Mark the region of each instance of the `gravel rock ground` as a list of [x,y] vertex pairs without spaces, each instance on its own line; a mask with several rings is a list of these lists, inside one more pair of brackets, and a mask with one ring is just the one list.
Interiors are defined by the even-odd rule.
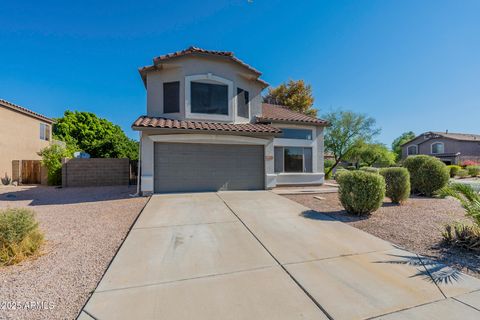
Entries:
[[[452,199],[440,199],[417,197],[411,197],[405,204],[400,206],[385,202],[381,208],[369,216],[361,217],[349,214],[344,210],[338,199],[338,194],[321,194],[322,200],[315,199],[313,195],[286,195],[286,197],[318,212],[323,213],[386,240],[419,254],[435,258],[442,262],[474,276],[480,279],[480,254],[445,245],[442,240],[442,232],[445,224],[451,223],[456,221],[470,223],[459,203]],[[315,220],[315,211],[304,215]]]
[[[0,319],[75,319],[89,296],[96,286],[135,219],[147,202],[149,198],[133,197],[129,195],[135,193],[135,188],[119,187],[72,188],[39,187],[0,187],[0,209],[11,207],[29,207],[35,211],[40,227],[44,231],[46,242],[39,257],[34,259],[29,259],[17,265],[0,268]],[[4,303],[13,302],[24,304],[32,301],[43,302],[45,306],[53,306],[53,309],[35,310],[6,310]]]

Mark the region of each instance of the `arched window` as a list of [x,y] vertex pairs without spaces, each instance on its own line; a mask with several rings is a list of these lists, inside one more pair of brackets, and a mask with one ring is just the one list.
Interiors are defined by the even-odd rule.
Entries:
[[417,155],[418,153],[417,147],[416,145],[412,145],[407,148],[407,155]]
[[440,154],[444,153],[444,143],[440,142],[434,142],[436,143],[432,143],[431,148],[431,153],[434,154]]

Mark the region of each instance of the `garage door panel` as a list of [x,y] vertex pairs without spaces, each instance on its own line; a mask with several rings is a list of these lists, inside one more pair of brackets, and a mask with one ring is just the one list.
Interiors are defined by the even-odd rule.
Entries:
[[201,144],[169,143],[155,143],[155,192],[179,192],[202,191],[233,190],[252,190],[264,188],[264,159],[263,146],[241,145]]

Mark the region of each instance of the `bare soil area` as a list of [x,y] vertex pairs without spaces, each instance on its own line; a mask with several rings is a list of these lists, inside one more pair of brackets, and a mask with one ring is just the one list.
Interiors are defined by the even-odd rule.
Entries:
[[[442,233],[445,225],[454,222],[471,222],[465,216],[464,211],[458,202],[452,199],[442,199],[418,197],[411,197],[405,204],[400,206],[385,202],[381,208],[369,216],[361,217],[347,213],[340,204],[337,193],[309,195],[284,195],[288,198],[314,210],[308,217],[315,219],[315,212],[322,213],[344,222],[411,251],[422,255],[431,257],[480,279],[480,255],[469,251],[447,245],[443,242]],[[325,200],[318,200],[313,196],[320,196]]]
[[[46,242],[39,257],[27,260],[17,265],[0,268],[0,303],[10,305],[0,305],[0,319],[75,319],[89,296],[96,286],[134,221],[149,198],[130,197],[135,192],[135,188],[121,187],[74,188],[59,189],[52,187],[33,186],[31,187],[0,187],[0,209],[11,207],[27,207],[34,210],[41,229],[45,233]],[[11,310],[14,305],[28,308]],[[42,305],[45,309],[40,310],[34,306]]]

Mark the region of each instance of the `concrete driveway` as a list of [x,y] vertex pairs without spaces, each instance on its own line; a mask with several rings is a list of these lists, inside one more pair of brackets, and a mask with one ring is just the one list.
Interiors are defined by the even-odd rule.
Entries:
[[154,195],[134,226],[79,318],[90,319],[310,319],[480,319],[480,281],[439,264],[406,251],[378,238],[313,211],[281,196],[265,191]]

